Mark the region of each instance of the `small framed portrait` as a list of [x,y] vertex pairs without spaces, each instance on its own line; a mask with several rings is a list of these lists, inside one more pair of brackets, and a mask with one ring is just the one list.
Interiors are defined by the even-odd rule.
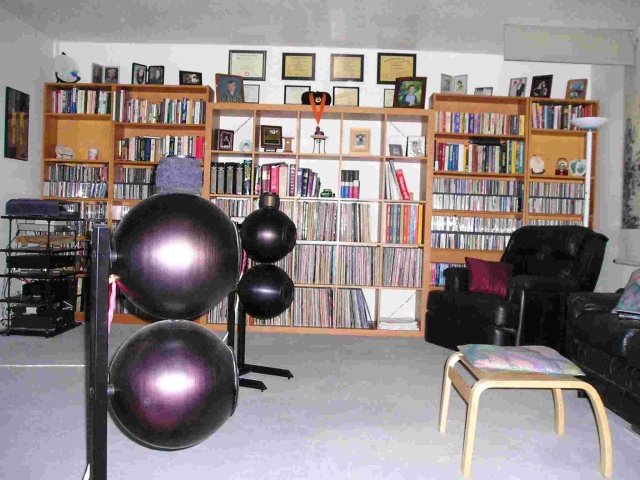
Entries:
[[291,104],[298,105],[302,104],[302,94],[311,91],[310,85],[303,86],[295,85],[284,85],[284,104]]
[[136,63],[132,63],[132,78],[131,83],[139,85],[147,83],[147,67],[148,66]]
[[338,106],[359,106],[359,87],[333,87],[333,105]]
[[179,85],[202,85],[202,73],[200,72],[183,71],[179,71]]
[[389,155],[392,156],[404,156],[403,150],[403,146],[400,144],[389,144]]
[[474,91],[474,95],[480,95],[491,96],[493,93],[493,87],[476,87]]
[[586,99],[587,86],[588,80],[586,79],[574,79],[568,81],[567,85],[566,94],[566,99]]
[[147,83],[151,84],[164,85],[164,66],[149,66],[147,70]]
[[280,148],[282,148],[283,143],[282,138],[282,127],[280,126],[260,125],[260,146],[266,151],[275,151]]
[[315,80],[315,53],[282,53],[282,80]]
[[453,78],[451,75],[445,74],[441,74],[441,93],[450,93],[452,90],[452,86]]
[[119,81],[119,67],[115,67],[105,66],[104,69],[104,83],[113,83],[117,84]]
[[527,77],[521,77],[517,78],[511,78],[509,86],[509,96],[518,97],[524,97],[526,92]]
[[394,94],[394,107],[413,108],[424,108],[425,103],[427,79],[426,77],[401,77],[396,79]]
[[453,92],[456,93],[467,94],[467,89],[468,75],[458,75],[453,77]]
[[385,108],[389,108],[393,107],[394,97],[394,89],[384,89],[384,101],[383,105]]
[[214,149],[217,150],[229,151],[233,151],[234,131],[232,130],[218,129],[214,129]]
[[406,157],[424,157],[426,154],[426,140],[425,136],[416,136],[409,135],[407,138]]
[[103,81],[103,66],[95,63],[92,63],[92,83],[102,83]]
[[377,56],[377,84],[389,84],[394,85],[398,77],[415,77],[416,71],[417,55],[405,53],[383,53],[379,52]]
[[243,83],[244,101],[246,103],[259,103],[260,85],[256,84],[249,84]]
[[215,77],[216,78],[217,100],[219,102],[226,102],[243,103],[244,101],[243,77],[236,75],[221,74],[217,73]]
[[363,77],[364,55],[360,54],[331,54],[330,75],[330,81],[346,81],[363,82]]
[[[239,76],[247,80],[253,80],[264,81],[266,77],[266,63],[267,51],[234,50],[229,50],[229,67],[228,71],[229,75],[234,75]],[[251,103],[258,103],[256,102],[248,102]]]
[[533,76],[532,80],[530,96],[533,97],[550,98],[551,94],[551,91],[553,75],[544,75],[542,76]]
[[370,129],[356,128],[352,128],[350,131],[350,153],[370,153],[370,145],[371,131]]

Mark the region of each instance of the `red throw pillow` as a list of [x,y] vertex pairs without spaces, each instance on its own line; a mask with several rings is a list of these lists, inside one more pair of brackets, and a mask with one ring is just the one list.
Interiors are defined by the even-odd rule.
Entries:
[[512,272],[512,266],[506,263],[485,261],[480,259],[465,257],[466,265],[469,271],[469,291],[473,292],[494,294],[506,297],[509,284]]

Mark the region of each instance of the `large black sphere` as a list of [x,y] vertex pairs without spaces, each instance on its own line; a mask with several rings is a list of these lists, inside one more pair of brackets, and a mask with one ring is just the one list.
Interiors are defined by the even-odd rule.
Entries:
[[116,228],[113,237],[113,248],[118,255],[111,271],[120,277],[118,283],[122,292],[132,304],[151,315],[163,319],[192,319],[205,313],[218,303],[235,287],[239,274],[241,249],[235,225],[220,208],[200,196],[179,193],[153,195],[139,203],[130,210]]
[[244,273],[238,285],[238,297],[247,313],[259,319],[265,319],[272,318],[282,313],[291,305],[294,295],[294,285],[288,274],[276,265],[268,264],[257,264]]
[[114,356],[110,368],[109,376],[113,391],[109,398],[110,411],[116,423],[128,437],[147,447],[164,450],[174,450],[190,447],[201,442],[220,428],[235,410],[238,393],[238,373],[233,353],[219,337],[204,327],[193,322],[182,320],[167,320],[145,326],[125,341]]
[[245,218],[240,229],[240,236],[242,240],[242,247],[253,261],[269,263],[279,261],[292,251],[296,243],[297,230],[295,224],[285,213],[274,207],[264,207],[254,211]]

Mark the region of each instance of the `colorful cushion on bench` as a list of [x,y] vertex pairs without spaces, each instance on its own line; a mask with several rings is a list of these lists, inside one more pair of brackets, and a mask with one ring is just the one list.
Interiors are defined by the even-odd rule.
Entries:
[[633,318],[640,318],[640,268],[632,273],[630,278],[616,306],[612,311],[612,313],[616,313]]

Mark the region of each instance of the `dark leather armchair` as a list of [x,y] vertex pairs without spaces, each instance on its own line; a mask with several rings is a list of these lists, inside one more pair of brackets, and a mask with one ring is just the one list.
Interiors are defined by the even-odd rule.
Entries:
[[506,297],[485,293],[469,292],[469,271],[465,268],[456,267],[445,270],[445,289],[441,291],[430,291],[427,302],[425,340],[450,349],[456,349],[458,345],[473,343],[504,345],[536,344],[549,346],[564,354],[565,347],[565,321],[566,301],[569,293],[579,291],[593,292],[600,272],[608,238],[585,227],[577,226],[526,226],[514,231],[500,261],[511,264],[512,274]]

